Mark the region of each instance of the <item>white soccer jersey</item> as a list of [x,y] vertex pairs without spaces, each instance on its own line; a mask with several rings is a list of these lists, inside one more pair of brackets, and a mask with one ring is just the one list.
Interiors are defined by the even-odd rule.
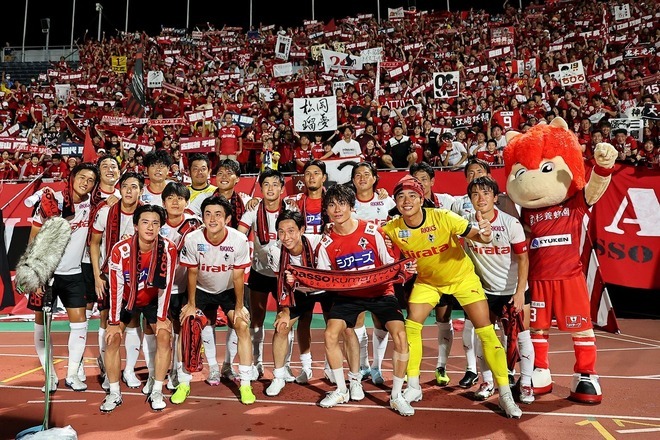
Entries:
[[[215,193],[210,192],[199,194],[194,200],[189,203],[186,209],[188,212],[193,214],[203,219],[203,214],[201,211],[201,206],[204,200],[211,197]],[[251,200],[250,196],[244,193],[239,192],[238,194],[245,205]]]
[[443,209],[452,210],[452,207],[456,201],[457,198],[449,194],[443,193],[433,193],[433,200],[435,207]]
[[[159,233],[161,236],[169,239],[178,247],[181,240],[182,236],[179,232],[179,229],[185,220],[195,217],[186,213],[182,222],[177,225],[172,225],[168,220],[165,225],[161,226]],[[177,260],[177,266],[175,271],[174,280],[171,293],[176,294],[187,291],[187,266],[180,264]]]
[[[113,195],[117,197],[117,198],[121,198],[121,194],[119,189],[114,189],[113,193],[108,193],[102,190],[100,192],[102,201],[103,200],[105,200],[109,198],[109,197]],[[89,250],[89,246],[85,246],[85,248],[82,259],[82,263],[89,264],[91,263]],[[90,220],[93,224],[94,219],[90,219]]]
[[275,275],[270,267],[268,260],[268,253],[270,248],[274,246],[277,241],[277,231],[275,225],[280,212],[279,210],[271,212],[266,209],[267,224],[269,241],[262,245],[259,239],[257,231],[258,227],[259,208],[244,212],[239,224],[246,228],[254,230],[252,243],[254,247],[253,252],[252,265],[252,269],[265,276],[274,277]]
[[381,200],[380,201],[376,192],[369,201],[363,201],[357,198],[356,200],[353,217],[368,221],[373,221],[379,224],[383,221],[387,220],[389,210],[395,207],[396,205],[395,201],[390,197]]
[[[497,295],[511,295],[515,293],[518,280],[518,264],[513,254],[520,254],[527,251],[527,244],[523,227],[517,219],[495,208],[495,216],[491,223],[493,241],[487,245],[466,239],[464,245],[466,252],[474,263],[475,271],[480,278],[484,289],[488,294]],[[477,224],[474,212],[467,217],[472,224]]]
[[[81,203],[74,204],[75,213],[73,218],[68,221],[72,230],[71,238],[66,247],[62,257],[54,273],[58,275],[72,275],[82,273],[81,264],[82,258],[85,250],[89,224],[89,218],[91,206],[89,198]],[[33,225],[40,227],[43,225],[44,220],[38,212],[33,218]],[[54,195],[61,210],[63,205],[63,197],[61,192],[56,192]]]
[[142,197],[141,195],[141,200],[144,204],[148,204],[155,205],[163,207],[162,192],[157,193],[150,190],[148,185],[146,185],[143,190]]
[[230,227],[226,227],[227,233],[222,242],[216,245],[210,243],[207,238],[205,229],[197,230],[187,235],[184,241],[184,245],[180,255],[180,264],[185,266],[198,268],[197,285],[198,289],[211,294],[218,294],[230,289],[234,288],[233,269],[244,269],[250,266],[249,246],[245,235]]
[[451,210],[456,213],[462,217],[467,218],[469,215],[474,213],[475,211],[469,195],[462,196],[456,196],[453,205],[451,206]]
[[[106,258],[105,252],[106,246],[106,236],[105,231],[107,227],[107,221],[110,207],[104,204],[97,212],[92,225],[92,232],[102,234],[102,237],[100,247],[100,258],[99,265],[102,265]],[[133,213],[125,214],[122,210],[121,214],[119,240],[122,240],[130,236],[134,235]]]

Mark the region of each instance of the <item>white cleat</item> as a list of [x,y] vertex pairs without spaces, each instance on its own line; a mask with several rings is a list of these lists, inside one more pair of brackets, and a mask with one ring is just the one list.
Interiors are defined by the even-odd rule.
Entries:
[[409,386],[403,391],[403,395],[404,399],[410,403],[412,403],[417,402],[422,400],[422,389],[420,388],[414,388],[410,386]]
[[350,394],[348,390],[346,392],[342,392],[338,390],[333,391],[328,393],[324,399],[318,404],[324,408],[330,408],[340,404],[349,402],[350,398]]
[[415,410],[405,398],[401,393],[397,398],[390,398],[390,407],[401,415],[404,416],[412,416],[415,414]]
[[522,411],[515,402],[512,393],[504,394],[504,395],[500,394],[498,403],[500,408],[504,411],[505,415],[509,418],[514,418],[519,419],[522,415]]
[[282,378],[274,378],[271,382],[271,383],[265,391],[265,395],[272,397],[279,395],[281,391],[282,391],[286,384],[285,380]]

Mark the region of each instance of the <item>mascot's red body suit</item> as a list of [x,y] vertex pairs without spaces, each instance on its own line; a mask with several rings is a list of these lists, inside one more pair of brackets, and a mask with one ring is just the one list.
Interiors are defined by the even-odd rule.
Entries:
[[532,298],[530,323],[535,354],[535,370],[532,378],[535,394],[548,393],[553,389],[548,360],[548,331],[554,316],[560,330],[572,332],[576,360],[571,390],[570,399],[587,403],[599,403],[602,399],[601,389],[595,369],[596,357],[595,337],[591,322],[589,296],[580,260],[580,241],[583,217],[591,205],[597,202],[609,185],[617,153],[613,146],[606,144],[597,144],[594,154],[596,164],[587,183],[581,150],[576,135],[570,132],[563,119],[557,117],[548,125],[537,125],[524,134],[512,132],[507,133],[508,144],[504,152],[507,180],[507,193],[513,201],[522,207],[521,222],[530,234],[529,257],[530,262],[529,282]]

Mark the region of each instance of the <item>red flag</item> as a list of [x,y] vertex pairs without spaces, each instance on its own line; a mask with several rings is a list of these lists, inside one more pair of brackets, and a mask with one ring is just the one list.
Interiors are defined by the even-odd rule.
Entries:
[[337,29],[334,18],[332,18],[328,23],[328,24],[324,26],[324,31],[327,32],[332,32],[336,30]]
[[92,140],[89,127],[85,131],[85,138],[82,158],[83,162],[95,162],[97,157],[97,153],[92,142]]

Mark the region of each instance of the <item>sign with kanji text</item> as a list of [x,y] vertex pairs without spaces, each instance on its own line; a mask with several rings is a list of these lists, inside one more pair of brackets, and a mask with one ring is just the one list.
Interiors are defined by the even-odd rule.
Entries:
[[559,79],[562,86],[568,87],[584,83],[586,79],[581,59],[577,61],[570,63],[563,64],[559,64],[559,73],[560,77]]
[[294,119],[294,131],[301,132],[334,131],[337,127],[337,108],[335,95],[325,97],[294,98],[293,121]]

